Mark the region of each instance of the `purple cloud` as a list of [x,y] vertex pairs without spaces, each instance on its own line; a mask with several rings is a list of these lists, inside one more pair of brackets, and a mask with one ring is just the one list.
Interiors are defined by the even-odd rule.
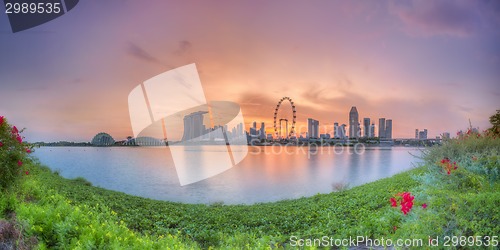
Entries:
[[405,25],[409,33],[413,35],[421,35],[425,36],[440,35],[447,35],[463,37],[473,34],[481,25],[481,11],[479,7],[480,2],[472,1],[455,1],[447,0],[425,1],[419,1],[409,0],[411,1],[392,2],[389,6],[390,12],[396,15]]

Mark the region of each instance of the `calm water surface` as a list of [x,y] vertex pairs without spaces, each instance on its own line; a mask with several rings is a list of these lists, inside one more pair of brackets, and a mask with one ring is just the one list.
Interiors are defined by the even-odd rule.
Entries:
[[[411,155],[420,155],[419,149],[398,147],[380,147],[367,148],[360,154],[356,154],[352,148],[343,150],[327,147],[310,148],[293,146],[287,147],[269,146],[265,147],[250,147],[248,156],[236,166],[214,177],[185,186],[180,186],[172,159],[168,148],[154,147],[116,147],[106,148],[84,147],[43,147],[36,150],[35,155],[44,164],[54,170],[58,170],[63,177],[70,178],[83,177],[97,186],[130,194],[154,199],[190,203],[204,203],[223,202],[227,204],[249,204],[310,196],[320,193],[328,193],[333,190],[332,186],[340,183],[355,186],[381,179],[412,168],[419,160]],[[205,146],[207,155],[222,146]]]

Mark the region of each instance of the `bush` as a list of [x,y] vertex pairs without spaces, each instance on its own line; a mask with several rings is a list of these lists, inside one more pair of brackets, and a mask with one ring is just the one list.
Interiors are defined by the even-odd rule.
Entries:
[[4,192],[19,181],[22,175],[26,175],[30,173],[25,169],[22,168],[26,163],[28,159],[27,155],[31,152],[31,146],[27,143],[23,141],[23,137],[19,134],[21,133],[16,126],[11,126],[3,116],[0,116],[0,191]]

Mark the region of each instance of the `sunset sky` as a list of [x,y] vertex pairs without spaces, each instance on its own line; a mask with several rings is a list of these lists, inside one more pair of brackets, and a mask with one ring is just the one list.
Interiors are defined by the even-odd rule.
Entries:
[[132,134],[127,99],[131,90],[140,83],[165,71],[196,62],[207,100],[233,101],[241,105],[247,126],[254,121],[265,121],[270,130],[275,106],[281,97],[288,96],[296,102],[299,126],[304,125],[309,117],[320,121],[320,126],[332,127],[334,122],[347,124],[350,107],[356,105],[360,119],[368,117],[377,122],[380,116],[393,120],[393,138],[413,137],[416,128],[429,130],[429,136],[434,137],[446,131],[454,134],[470,124],[483,130],[489,126],[488,119],[500,106],[500,1],[244,1],[91,1],[82,1],[72,10],[61,17],[42,25],[22,32],[12,33],[4,9],[0,15],[0,114],[19,127],[27,127],[25,135],[29,141],[90,141],[97,132],[109,132],[117,141]]

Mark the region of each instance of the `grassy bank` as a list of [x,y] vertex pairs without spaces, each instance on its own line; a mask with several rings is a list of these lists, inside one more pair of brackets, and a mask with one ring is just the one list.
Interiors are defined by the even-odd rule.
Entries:
[[[327,236],[339,239],[360,236],[375,238],[409,239],[420,238],[427,245],[429,236],[443,244],[444,236],[482,236],[498,237],[500,230],[500,185],[499,181],[500,163],[500,139],[482,136],[478,138],[470,136],[450,141],[439,147],[430,148],[424,155],[425,165],[401,174],[347,190],[305,198],[253,205],[193,205],[151,200],[94,187],[82,179],[70,180],[62,178],[34,161],[26,164],[30,174],[17,186],[0,197],[0,216],[14,224],[16,229],[22,236],[15,244],[21,244],[52,248],[157,248],[258,248],[291,247],[295,243],[289,240],[292,235],[304,239],[312,239]],[[410,212],[405,216],[398,207],[392,207],[389,199],[403,192],[410,192],[415,198]],[[448,175],[448,166],[453,166]]]

